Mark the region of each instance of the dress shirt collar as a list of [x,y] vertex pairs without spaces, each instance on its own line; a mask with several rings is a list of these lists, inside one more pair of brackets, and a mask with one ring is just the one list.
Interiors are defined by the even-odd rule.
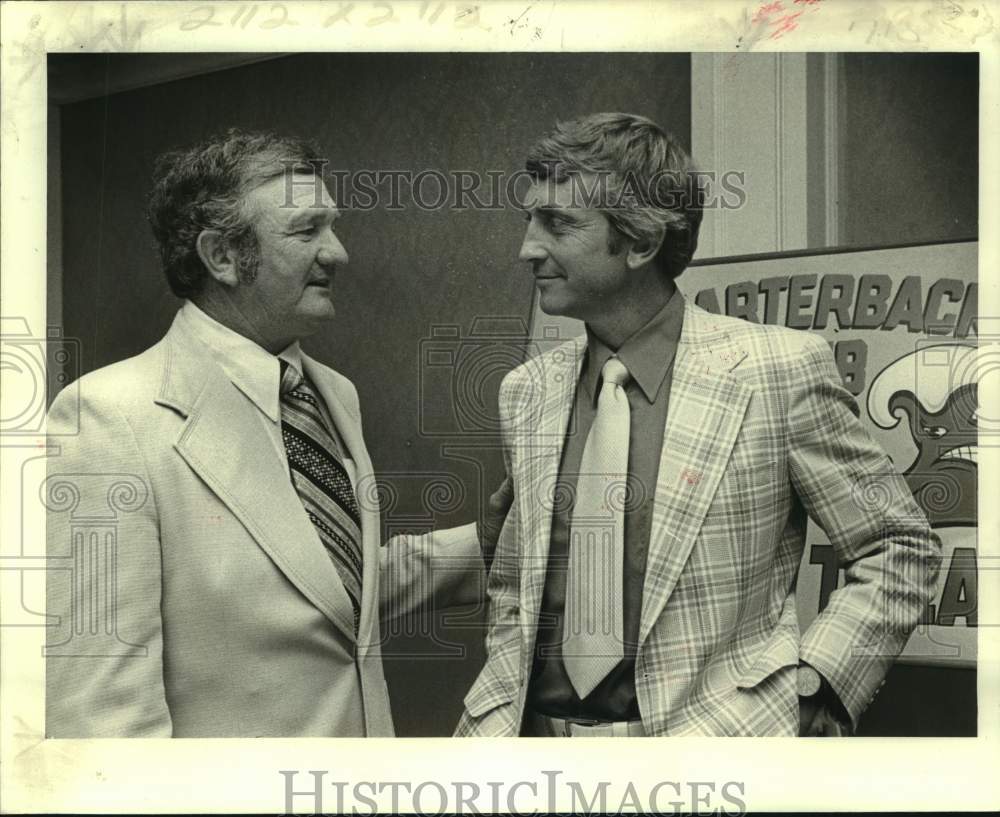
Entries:
[[280,420],[280,359],[285,360],[299,372],[303,372],[302,353],[297,340],[275,356],[252,341],[220,323],[190,301],[186,301],[179,314],[193,334],[206,345],[211,355],[238,388],[274,423]]
[[645,325],[624,342],[616,353],[611,350],[587,328],[587,362],[583,372],[583,382],[592,401],[596,401],[598,393],[598,384],[603,366],[611,356],[616,355],[623,363],[649,403],[653,403],[673,361],[681,333],[684,311],[684,298],[676,289],[663,308]]

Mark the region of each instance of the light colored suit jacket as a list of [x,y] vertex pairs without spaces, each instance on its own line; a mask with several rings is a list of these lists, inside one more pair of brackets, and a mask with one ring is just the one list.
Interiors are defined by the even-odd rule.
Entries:
[[420,537],[399,537],[381,549],[379,509],[370,460],[364,444],[356,389],[345,377],[303,355],[303,366],[322,396],[356,467],[363,536],[363,593],[359,636],[355,638],[351,603],[333,563],[324,550],[256,409],[179,319],[162,341],[142,354],[83,376],[79,384],[79,407],[67,391],[54,400],[47,422],[60,451],[50,461],[47,481],[49,572],[47,610],[54,618],[47,640],[47,734],[52,737],[390,736],[394,732],[380,654],[380,577],[393,588],[393,613],[403,613],[431,596],[442,606],[476,601],[482,590],[482,565],[473,525]]
[[[804,659],[828,679],[855,723],[908,638],[929,599],[940,560],[940,544],[887,457],[859,423],[856,402],[843,387],[827,344],[816,335],[713,315],[688,303],[676,358],[655,497],[641,610],[635,681],[642,721],[648,735],[795,735],[798,730],[797,663]],[[500,410],[507,468],[514,481],[515,501],[500,539],[489,583],[490,606],[487,662],[465,699],[457,735],[517,736],[523,715],[545,575],[552,517],[551,497],[586,343],[579,338],[512,371],[500,388]],[[828,606],[801,636],[796,615],[795,584],[805,542],[807,514],[825,529],[846,572],[846,585],[833,593]]]

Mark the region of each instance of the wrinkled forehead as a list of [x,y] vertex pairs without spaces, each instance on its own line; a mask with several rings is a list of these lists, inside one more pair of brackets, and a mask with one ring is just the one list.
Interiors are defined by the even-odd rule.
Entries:
[[248,203],[260,214],[266,213],[278,218],[290,218],[305,211],[338,213],[336,204],[321,176],[307,173],[284,173],[263,183],[251,191],[247,196]]
[[553,176],[535,179],[527,189],[523,199],[524,209],[531,210],[542,208],[549,208],[582,210],[593,209],[595,204],[603,201],[602,194],[607,188],[608,177],[587,173],[571,173],[559,181]]

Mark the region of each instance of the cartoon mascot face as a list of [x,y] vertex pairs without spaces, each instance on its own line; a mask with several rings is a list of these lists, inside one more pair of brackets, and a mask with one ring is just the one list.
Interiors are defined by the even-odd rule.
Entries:
[[918,455],[903,474],[912,493],[934,527],[977,524],[977,492],[978,348],[954,343],[921,348],[897,360],[881,371],[872,383],[868,393],[867,408],[872,421],[886,430],[896,427],[905,415]]

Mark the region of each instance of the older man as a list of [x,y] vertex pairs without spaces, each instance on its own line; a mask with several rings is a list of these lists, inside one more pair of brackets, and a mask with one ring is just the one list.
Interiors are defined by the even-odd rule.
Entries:
[[[397,612],[432,595],[440,606],[477,600],[484,582],[475,525],[379,545],[379,516],[356,390],[346,378],[302,353],[298,341],[322,328],[334,315],[333,285],[336,272],[349,258],[335,230],[339,212],[316,170],[317,152],[307,144],[273,135],[233,133],[160,160],[148,211],[171,290],[186,300],[165,337],[142,354],[88,374],[80,382],[79,435],[55,438],[62,451],[49,463],[49,557],[75,559],[72,571],[50,570],[48,612],[59,617],[47,646],[47,734],[53,737],[384,736],[394,734],[380,653],[380,572],[390,571]],[[80,536],[79,519],[106,517],[109,501],[119,509],[115,542]],[[60,435],[77,420],[71,400],[57,398],[49,414],[50,430]],[[59,497],[76,496],[72,515]]]
[[[528,224],[520,256],[532,267],[543,311],[584,320],[587,334],[509,373],[500,389],[500,410],[507,466],[516,493],[490,577],[489,659],[466,698],[459,735],[780,735],[841,733],[853,727],[917,622],[934,587],[940,546],[891,463],[860,425],[854,400],[843,387],[828,347],[819,336],[709,314],[684,300],[674,285],[694,253],[701,216],[690,160],[675,140],[646,118],[609,112],[561,125],[530,151],[526,167],[534,179],[526,201]],[[825,529],[845,571],[846,583],[801,636],[793,593],[809,516]]]

